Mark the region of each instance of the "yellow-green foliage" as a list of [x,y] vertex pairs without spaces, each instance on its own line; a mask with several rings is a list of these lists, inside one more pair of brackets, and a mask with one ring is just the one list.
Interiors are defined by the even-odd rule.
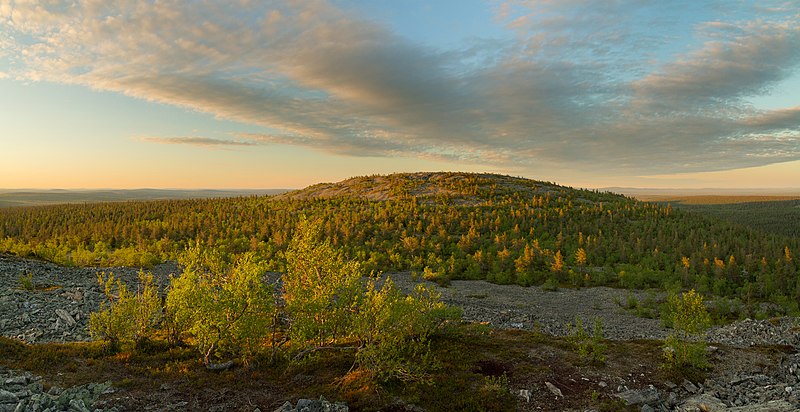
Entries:
[[361,282],[363,270],[359,262],[346,259],[326,241],[321,241],[321,227],[303,219],[298,225],[286,253],[287,270],[283,277],[283,295],[285,302],[285,309],[291,320],[290,333],[291,339],[300,346],[312,347],[316,346],[321,347],[352,338],[354,314],[358,309],[363,296],[363,286]]
[[[265,284],[263,264],[256,261],[252,253],[241,254],[232,265],[226,262],[224,253],[216,249],[204,249],[199,244],[188,249],[178,261],[185,269],[179,277],[173,277],[164,303],[165,317],[164,327],[172,341],[188,340],[200,350],[206,363],[238,355],[246,363],[259,351],[271,344],[274,353],[285,341],[276,342],[276,335],[288,337],[292,348],[298,351],[296,358],[323,349],[335,348],[355,351],[356,364],[371,378],[377,380],[399,379],[404,381],[425,380],[438,363],[430,351],[429,338],[445,324],[460,317],[460,312],[443,304],[438,293],[421,284],[407,297],[388,278],[379,288],[377,279],[371,278],[365,281],[361,264],[344,258],[342,253],[322,238],[320,227],[304,219],[297,228],[286,253],[287,271],[283,277],[283,313],[275,304],[274,285]],[[139,290],[135,295],[111,275],[98,277],[109,299],[101,311],[91,314],[92,336],[116,343],[129,340],[138,341],[152,334],[160,320],[162,307],[151,275],[141,272]],[[278,321],[284,314],[289,320],[287,330],[278,330]]]
[[440,301],[440,295],[428,286],[418,284],[411,296],[405,296],[395,287],[391,279],[387,278],[382,287],[378,290],[374,281],[369,282],[362,307],[356,323],[356,333],[361,342],[356,358],[362,368],[375,378],[382,380],[397,378],[404,381],[426,380],[429,371],[437,367],[438,363],[432,354],[428,345],[429,336],[449,320],[459,319],[460,315],[458,310],[447,306]]
[[594,320],[592,334],[584,328],[583,322],[581,318],[576,316],[575,325],[567,324],[568,334],[567,340],[573,345],[574,349],[584,361],[601,364],[605,363],[607,346],[603,341],[603,321],[598,316]]
[[19,281],[20,287],[21,289],[31,291],[35,289],[35,285],[33,281],[33,277],[32,274],[28,273],[27,275],[20,275],[18,279]]
[[227,355],[239,355],[246,363],[260,347],[272,331],[272,318],[274,297],[270,287],[262,280],[263,268],[253,260],[252,254],[246,254],[240,257],[231,265],[227,265],[219,254],[193,247],[186,252],[181,260],[184,270],[182,275],[171,280],[171,286],[166,299],[166,310],[170,323],[177,333],[183,332],[191,337],[203,355],[206,364],[211,363],[214,358]]
[[302,219],[286,252],[287,272],[283,278],[284,295],[286,312],[290,320],[289,335],[301,354],[336,346],[356,350],[356,360],[360,367],[378,381],[396,378],[407,381],[425,379],[429,370],[437,366],[428,346],[428,337],[448,320],[458,318],[458,314],[439,301],[440,296],[429,288],[420,286],[409,296],[403,295],[388,278],[379,289],[374,278],[363,282],[361,265],[357,262],[345,260],[340,252],[333,248],[329,242],[319,240],[321,235],[319,226]]
[[120,343],[139,343],[151,337],[162,318],[161,300],[158,294],[158,288],[154,283],[152,274],[140,271],[138,275],[139,282],[135,293],[131,293],[125,284],[114,277],[113,273],[109,273],[107,277],[104,272],[98,273],[98,282],[103,289],[107,300],[101,304],[101,310],[91,314],[89,321],[90,333],[94,339],[105,340],[111,343],[112,347],[116,347]]
[[675,294],[669,297],[669,310],[671,314],[674,333],[669,336],[665,343],[664,354],[667,365],[674,368],[681,368],[687,366],[701,368],[706,366],[704,334],[711,323],[711,318],[703,302],[703,296],[691,290],[680,295]]

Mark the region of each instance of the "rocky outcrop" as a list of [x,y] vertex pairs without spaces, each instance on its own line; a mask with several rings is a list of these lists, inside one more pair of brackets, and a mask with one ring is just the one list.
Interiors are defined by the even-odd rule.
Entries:
[[747,319],[723,326],[714,328],[707,334],[707,340],[738,347],[745,347],[759,345],[786,345],[800,347],[800,330],[797,319],[785,317],[766,320],[755,320]]
[[322,397],[316,400],[304,399],[299,399],[294,407],[291,402],[288,401],[273,412],[348,412],[349,410],[348,406],[344,403],[340,402],[333,403],[326,400]]
[[[138,268],[75,268],[63,267],[47,262],[23,259],[0,254],[0,335],[31,343],[81,341],[89,340],[87,326],[90,313],[98,310],[104,298],[97,281],[97,272],[113,272],[116,277],[131,285],[136,283]],[[176,264],[163,264],[152,269],[155,278],[165,285],[168,274],[177,271]],[[23,289],[20,276],[30,276],[34,289]]]
[[[27,372],[11,370],[0,368],[0,412],[15,412],[28,411],[33,412],[44,411],[53,412],[62,411],[81,412],[104,411],[95,405],[100,395],[112,392],[111,383],[94,383],[63,389],[54,386],[45,391],[41,378]],[[107,411],[117,411],[113,407]]]

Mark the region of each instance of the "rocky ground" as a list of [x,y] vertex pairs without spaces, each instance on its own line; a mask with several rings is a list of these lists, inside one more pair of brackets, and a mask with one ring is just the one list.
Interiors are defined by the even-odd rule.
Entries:
[[[800,329],[796,319],[783,318],[766,321],[745,320],[711,330],[707,337],[715,349],[710,356],[715,368],[705,382],[664,382],[652,387],[636,387],[635,380],[621,384],[610,378],[605,382],[627,402],[640,405],[642,410],[680,410],[781,411],[800,410],[800,353],[795,353],[800,344]],[[446,302],[463,308],[466,320],[486,323],[499,328],[538,330],[555,335],[566,335],[566,325],[578,316],[588,323],[596,317],[602,319],[606,338],[615,340],[663,339],[668,333],[658,319],[642,319],[618,304],[627,300],[630,293],[641,302],[646,297],[644,292],[631,292],[603,287],[546,291],[536,287],[525,288],[511,285],[496,285],[480,281],[453,281],[448,288],[437,287]],[[130,268],[67,268],[45,262],[0,255],[0,334],[31,343],[88,340],[87,324],[90,313],[98,309],[103,297],[97,282],[97,271],[111,272],[133,285],[139,270]],[[0,371],[0,402],[0,410],[15,410],[22,403],[22,410],[45,410],[24,407],[34,401],[56,410],[67,410],[71,401],[88,403],[93,400],[84,395],[107,387],[95,385],[91,388],[66,389],[67,395],[76,391],[84,397],[66,399],[66,409],[58,409],[60,392],[50,393],[32,390],[39,387],[36,378],[22,372]],[[158,283],[166,284],[169,274],[178,272],[177,265],[168,263],[156,267],[151,270]],[[392,274],[392,278],[403,290],[410,290],[416,282],[409,274]],[[539,391],[556,396],[551,387],[515,388],[523,398]],[[738,348],[781,345],[783,351],[738,350]],[[33,290],[25,289],[20,277],[30,276]],[[25,384],[7,387],[23,380]]]

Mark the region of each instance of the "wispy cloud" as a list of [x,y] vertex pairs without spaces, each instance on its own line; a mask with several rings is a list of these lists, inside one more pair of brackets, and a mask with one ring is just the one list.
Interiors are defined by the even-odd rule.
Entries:
[[207,147],[226,147],[249,146],[257,146],[259,143],[252,141],[240,141],[219,139],[203,137],[190,137],[140,137],[139,140],[152,143],[176,145],[189,145]]
[[305,146],[332,153],[357,156],[407,156],[504,165],[522,170],[537,170],[557,166],[592,172],[645,174],[727,169],[800,159],[800,116],[797,108],[769,111],[754,109],[746,98],[763,94],[800,69],[800,17],[782,2],[685,2],[682,6],[699,16],[679,39],[668,30],[680,27],[673,6],[635,0],[606,1],[509,1],[498,5],[496,20],[507,27],[509,39],[476,40],[460,49],[441,50],[414,43],[384,27],[319,0],[299,2],[201,1],[188,2],[94,1],[36,3],[0,1],[0,32],[9,34],[0,43],[0,56],[10,56],[9,76],[81,85],[193,109],[264,128],[264,133],[241,134],[230,140],[201,137],[143,138],[147,142],[220,147],[284,144]]

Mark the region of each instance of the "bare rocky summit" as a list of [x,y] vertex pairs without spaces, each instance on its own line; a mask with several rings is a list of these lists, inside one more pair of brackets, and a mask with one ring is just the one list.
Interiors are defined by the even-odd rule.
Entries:
[[383,201],[410,198],[415,198],[423,202],[447,201],[448,203],[472,206],[486,204],[488,194],[500,195],[511,194],[527,197],[538,195],[565,193],[568,189],[555,184],[508,176],[492,174],[425,172],[405,173],[356,177],[333,183],[322,183],[276,196],[275,199],[310,199],[359,198],[374,201]]

